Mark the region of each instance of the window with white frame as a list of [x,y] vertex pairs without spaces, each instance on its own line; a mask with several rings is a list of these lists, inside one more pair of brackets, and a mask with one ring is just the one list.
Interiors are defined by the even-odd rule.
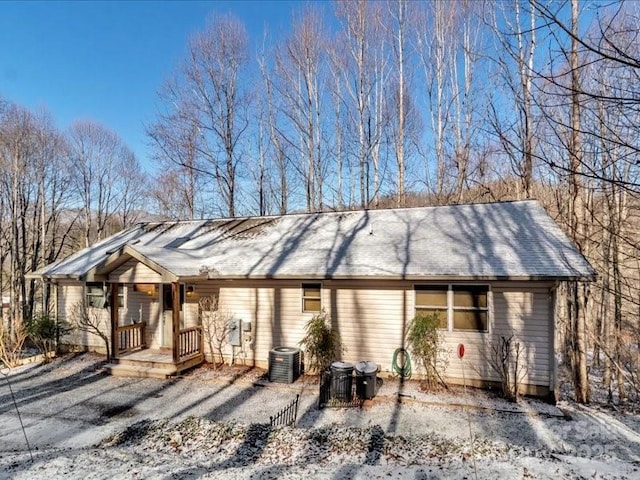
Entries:
[[322,307],[321,293],[322,289],[322,283],[302,283],[302,312],[320,312]]
[[488,331],[489,302],[488,304],[489,290],[488,285],[418,285],[414,286],[415,294],[415,315],[423,315],[438,314],[441,328],[450,330],[449,319],[451,319],[451,329],[459,331],[475,331],[484,332]]

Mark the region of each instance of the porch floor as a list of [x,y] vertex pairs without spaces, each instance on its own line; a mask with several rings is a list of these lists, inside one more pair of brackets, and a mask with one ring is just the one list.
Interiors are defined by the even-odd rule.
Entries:
[[154,349],[148,348],[131,352],[127,352],[119,355],[118,358],[119,360],[123,359],[135,361],[139,361],[165,364],[173,364],[172,351],[169,349]]
[[161,378],[165,379],[177,375],[181,372],[200,364],[205,360],[203,354],[195,354],[176,362],[173,361],[171,350],[167,349],[142,349],[132,352],[124,353],[113,359],[111,363],[105,366],[110,375],[119,376],[145,377],[154,378]]

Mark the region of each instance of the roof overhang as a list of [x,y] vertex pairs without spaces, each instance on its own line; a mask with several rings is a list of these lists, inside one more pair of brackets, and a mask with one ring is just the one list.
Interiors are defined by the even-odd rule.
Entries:
[[267,279],[280,280],[357,280],[361,281],[372,280],[397,280],[419,282],[452,282],[472,282],[526,281],[544,282],[569,281],[593,282],[596,278],[596,274],[589,276],[568,276],[564,277],[532,275],[512,276],[494,276],[488,275],[482,276],[460,275],[370,275],[366,276],[358,275],[308,275],[296,274],[254,275],[241,276],[237,275],[210,274],[205,277],[197,277],[197,279],[205,278],[211,280],[263,280]]

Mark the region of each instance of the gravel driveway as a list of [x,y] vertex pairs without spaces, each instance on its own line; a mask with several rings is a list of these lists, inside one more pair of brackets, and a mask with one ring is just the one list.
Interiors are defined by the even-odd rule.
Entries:
[[[104,374],[100,357],[87,354],[63,357],[48,365],[22,367],[10,373],[10,381],[35,459],[32,463],[8,385],[0,376],[0,478],[56,478],[63,475],[78,478],[199,478],[297,478],[310,475],[315,478],[435,478],[472,478],[477,470],[479,478],[524,478],[572,478],[597,474],[604,478],[639,478],[640,441],[638,416],[561,403],[561,409],[531,399],[514,406],[484,391],[457,389],[436,394],[423,394],[412,381],[407,384],[385,380],[372,407],[357,409],[317,409],[317,387],[306,382],[284,385],[260,381],[254,371],[235,379],[202,367],[181,378],[164,380],[112,377]],[[298,427],[265,431],[258,427],[300,393]],[[143,434],[131,434],[131,425],[148,425]],[[476,441],[471,451],[470,428]]]

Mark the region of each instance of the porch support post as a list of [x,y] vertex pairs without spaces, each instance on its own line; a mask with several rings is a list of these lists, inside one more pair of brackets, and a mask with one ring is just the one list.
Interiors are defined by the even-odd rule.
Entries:
[[115,283],[110,284],[111,290],[111,295],[109,300],[110,304],[111,320],[111,354],[113,358],[117,358],[119,351],[118,324],[119,321],[118,316],[119,311],[118,302],[118,296],[119,284]]
[[172,327],[173,343],[172,341],[173,349],[173,360],[176,364],[179,360],[179,347],[180,325],[180,284],[176,282],[172,282]]

